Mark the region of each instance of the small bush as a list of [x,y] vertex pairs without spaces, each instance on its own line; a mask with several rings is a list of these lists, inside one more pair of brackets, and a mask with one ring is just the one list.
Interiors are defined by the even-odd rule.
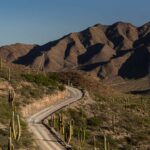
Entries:
[[96,116],[92,117],[88,119],[87,120],[87,125],[92,126],[99,126],[101,123],[100,118],[101,117]]
[[62,85],[59,85],[58,87],[60,91],[64,91],[65,89],[66,88]]

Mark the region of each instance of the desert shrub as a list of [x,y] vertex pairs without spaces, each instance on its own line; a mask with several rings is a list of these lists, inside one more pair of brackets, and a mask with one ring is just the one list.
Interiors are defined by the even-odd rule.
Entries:
[[87,120],[87,125],[92,126],[99,126],[101,123],[100,118],[101,117],[96,116],[92,117],[88,119]]
[[38,85],[49,86],[53,86],[57,87],[58,86],[58,82],[55,80],[57,79],[51,78],[49,76],[41,74],[22,74],[22,75],[27,81],[35,83]]
[[65,89],[64,85],[59,85],[58,87],[60,91],[64,91]]
[[31,86],[24,86],[16,92],[21,93],[19,94],[27,98],[32,98],[30,97],[34,98],[38,98],[42,97],[43,93],[44,94],[42,90],[43,89],[33,88],[29,87]]

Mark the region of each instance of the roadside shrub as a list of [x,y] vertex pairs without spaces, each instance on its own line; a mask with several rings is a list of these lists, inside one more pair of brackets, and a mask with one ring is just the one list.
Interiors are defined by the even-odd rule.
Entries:
[[59,85],[58,87],[60,91],[64,91],[65,89],[66,88],[62,85]]

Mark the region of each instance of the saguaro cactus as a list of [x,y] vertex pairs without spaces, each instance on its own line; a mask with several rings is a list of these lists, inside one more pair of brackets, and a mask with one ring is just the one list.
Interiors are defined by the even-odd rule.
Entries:
[[94,135],[93,140],[94,150],[97,150],[96,144],[96,140]]
[[129,100],[130,99],[126,98],[124,100],[125,105],[124,106],[125,110],[127,110],[128,106]]
[[78,138],[81,145],[84,144],[85,140],[86,133],[84,128],[80,128],[78,134]]
[[53,117],[53,126],[56,130],[57,126],[57,121],[58,123],[57,118],[54,114]]
[[107,139],[105,135],[104,136],[104,150],[108,150]]
[[58,121],[58,125],[59,131],[63,136],[64,134],[64,118],[63,114],[59,114],[58,118],[59,116]]
[[69,127],[69,132],[68,145],[70,143],[73,133],[73,126],[71,121],[70,120]]
[[8,150],[14,150],[14,146],[12,142],[12,129],[10,125],[9,131],[8,144]]
[[8,150],[14,150],[14,146],[12,142],[12,138],[10,137],[9,136],[8,145]]
[[8,81],[10,81],[11,77],[11,71],[9,67],[8,69]]
[[65,141],[69,144],[71,140],[73,133],[73,126],[71,121],[66,125],[65,130],[64,137]]
[[49,124],[50,126],[56,129],[57,123],[57,119],[54,113],[51,117],[50,115]]
[[[12,109],[9,110],[11,110],[11,114],[12,114],[9,128],[9,132],[8,145],[8,150],[14,150],[14,147],[13,142],[18,142],[20,139],[21,135],[21,131],[20,118],[18,114],[16,114],[16,110],[14,104],[14,100],[15,94],[13,90],[9,90],[8,99],[9,104],[11,105]],[[17,124],[16,122],[17,120]]]
[[16,136],[17,141],[19,141],[21,136],[21,131],[20,118],[18,114],[17,117],[17,123],[18,127],[17,138]]
[[12,90],[9,90],[8,97],[8,101],[12,108],[14,105],[15,94],[14,90],[10,89]]
[[[14,140],[18,142],[20,140],[21,134],[21,130],[20,119],[19,115],[15,115],[15,113],[16,112],[12,111],[12,117],[10,125],[12,133],[11,136],[13,139]],[[17,123],[14,122],[17,120]]]
[[14,139],[16,139],[16,135],[15,122],[15,114],[13,110],[12,113],[11,125],[13,136]]

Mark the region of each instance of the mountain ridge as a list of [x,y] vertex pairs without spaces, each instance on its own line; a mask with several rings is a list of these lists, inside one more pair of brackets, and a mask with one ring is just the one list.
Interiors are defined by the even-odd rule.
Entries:
[[49,72],[49,71],[56,72],[54,71],[75,70],[79,70],[87,72],[99,77],[104,78],[111,76],[120,76],[124,78],[140,78],[146,76],[148,72],[150,57],[149,53],[150,51],[150,21],[142,26],[138,27],[135,26],[130,23],[121,22],[117,22],[111,25],[107,25],[97,24],[84,30],[80,32],[74,32],[64,36],[57,40],[47,43],[43,45],[29,45],[19,44],[7,46],[0,47],[0,53],[1,57],[8,61],[12,63],[23,65],[42,70]]

